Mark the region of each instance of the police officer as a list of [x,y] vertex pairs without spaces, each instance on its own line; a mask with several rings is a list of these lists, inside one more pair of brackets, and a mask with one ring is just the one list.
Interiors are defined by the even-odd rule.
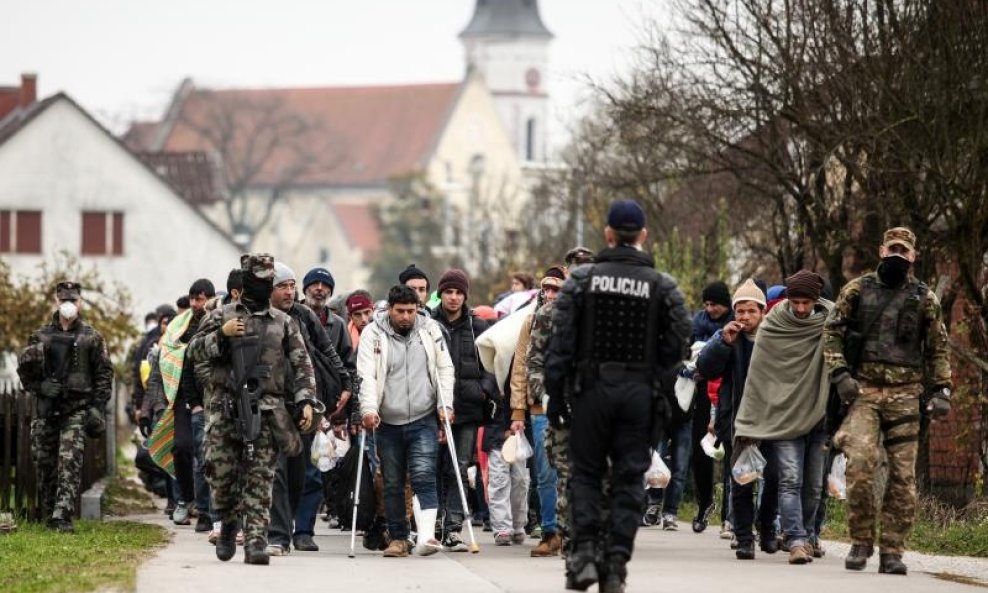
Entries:
[[73,532],[72,518],[80,485],[85,442],[84,435],[99,436],[105,429],[105,404],[110,399],[113,370],[103,338],[95,329],[80,319],[82,305],[79,282],[64,281],[56,285],[56,303],[57,309],[51,321],[34,332],[19,359],[18,373],[26,390],[36,397],[36,415],[31,425],[32,449],[37,471],[41,509],[49,528],[62,532]]
[[948,337],[937,296],[910,272],[916,257],[916,236],[904,226],[886,230],[879,254],[882,260],[876,271],[850,281],[841,291],[825,327],[824,357],[841,400],[850,407],[833,443],[847,455],[847,511],[852,547],[844,562],[847,570],[862,570],[873,553],[876,517],[873,483],[880,456],[879,439],[887,455],[889,472],[882,505],[879,572],[905,575],[908,569],[902,561],[905,538],[912,526],[917,500],[915,473],[921,409],[935,420],[949,414],[951,377],[948,348]]
[[[666,404],[658,389],[659,380],[684,359],[691,325],[682,295],[672,278],[655,270],[652,258],[641,248],[647,237],[644,212],[636,202],[620,200],[610,205],[604,236],[607,247],[598,254],[595,263],[574,268],[556,300],[545,370],[545,385],[549,398],[549,421],[555,426],[571,425],[570,453],[572,468],[570,494],[574,548],[567,561],[567,589],[585,590],[599,580],[602,593],[623,592],[628,562],[645,503],[642,478],[650,463],[649,448],[653,428]],[[603,532],[608,548],[600,551],[602,479],[610,470],[612,513]]]
[[[223,561],[233,558],[239,521],[238,510],[242,509],[245,523],[245,563],[269,564],[265,533],[269,523],[275,462],[279,453],[294,457],[301,449],[302,443],[296,426],[306,432],[314,421],[315,383],[313,369],[297,324],[283,312],[270,306],[274,272],[274,258],[266,254],[248,254],[241,257],[244,290],[240,300],[209,312],[189,346],[189,353],[202,368],[196,371],[210,376],[207,386],[208,427],[205,445],[205,473],[211,489],[215,512],[221,520],[221,531],[216,547],[216,556]],[[291,418],[285,406],[286,400],[292,401],[300,412],[298,420]],[[291,374],[281,372],[287,361]],[[245,339],[256,336],[256,343]]]

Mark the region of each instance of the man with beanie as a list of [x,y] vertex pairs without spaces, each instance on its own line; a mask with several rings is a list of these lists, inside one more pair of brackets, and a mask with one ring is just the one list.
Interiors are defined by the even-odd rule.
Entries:
[[[697,371],[709,380],[721,380],[720,395],[717,404],[714,429],[718,440],[725,446],[725,454],[731,451],[735,436],[734,421],[743,398],[745,385],[758,332],[766,307],[765,293],[749,278],[735,292],[732,299],[734,319],[728,322],[709,339],[697,358]],[[732,481],[730,485],[730,495],[735,520],[734,533],[737,539],[737,559],[748,560],[755,558],[753,525],[756,521],[754,483],[742,485]],[[767,445],[763,445],[768,464],[763,475],[763,485],[757,520],[761,549],[770,554],[778,551],[774,525],[777,506],[777,482],[774,471],[774,462]]]
[[348,330],[354,349],[359,347],[360,334],[371,321],[373,316],[374,306],[370,298],[365,294],[359,292],[355,292],[348,297],[345,302],[349,319]]
[[[663,427],[667,413],[665,397],[660,386],[686,356],[690,325],[683,297],[670,276],[655,271],[653,258],[641,248],[647,239],[644,211],[637,202],[619,199],[610,205],[604,236],[607,247],[597,255],[595,263],[574,268],[554,304],[553,325],[545,367],[545,387],[549,397],[548,421],[555,427],[571,426],[570,454],[572,463],[571,494],[574,547],[567,560],[566,588],[584,591],[599,580],[601,593],[617,593],[624,590],[627,563],[631,557],[644,503],[642,476],[650,465],[649,447]],[[601,521],[602,479],[610,474],[611,512],[606,526]],[[572,384],[572,397],[566,383]]]
[[414,264],[410,264],[399,275],[398,279],[400,284],[406,285],[412,288],[418,296],[420,301],[420,308],[424,310],[429,300],[430,284],[429,280],[424,271],[420,269]]
[[330,341],[352,377],[355,373],[356,357],[354,351],[356,347],[351,341],[351,337],[346,330],[346,322],[341,316],[334,313],[329,306],[329,302],[335,291],[335,280],[331,273],[326,268],[316,267],[308,271],[303,280],[304,304],[314,312],[328,335]]
[[753,352],[741,402],[735,420],[735,455],[745,447],[759,442],[767,444],[778,478],[778,505],[790,564],[799,565],[812,563],[815,517],[820,498],[826,455],[826,435],[825,418],[830,385],[823,364],[823,327],[832,303],[819,297],[824,284],[823,279],[814,272],[802,270],[785,279],[787,299],[779,303],[763,318]]
[[[290,543],[299,551],[318,551],[318,546],[313,539],[316,516],[322,501],[322,480],[320,471],[311,461],[312,434],[302,436],[303,445],[301,453],[292,457],[281,453],[278,457],[272,496],[271,522],[268,532],[268,555],[279,556],[289,553]],[[324,407],[334,406],[338,400],[349,398],[350,377],[316,314],[309,308],[296,302],[296,279],[294,271],[284,263],[276,261],[274,265],[274,288],[271,298],[272,307],[289,315],[298,326],[313,366],[319,398]],[[288,411],[294,414],[294,405],[286,404]]]
[[[692,524],[693,531],[699,533],[706,529],[710,515],[714,509],[714,469],[713,460],[703,452],[700,442],[707,433],[712,417],[712,402],[707,393],[712,389],[715,393],[718,387],[700,373],[694,375],[695,391],[690,412],[681,420],[692,425],[689,446],[694,483],[698,505],[698,513]],[[719,330],[734,318],[732,299],[727,286],[723,281],[714,281],[705,286],[701,295],[703,307],[693,318],[690,344],[707,341]],[[721,539],[731,539],[734,535],[728,511],[729,485],[726,481],[721,508],[722,529],[720,535]],[[679,448],[686,448],[685,444],[680,440]]]
[[[274,260],[269,254],[247,254],[240,258],[245,290],[240,301],[210,311],[189,346],[190,353],[211,379],[207,386],[210,429],[205,437],[206,475],[211,487],[215,510],[221,521],[221,530],[216,546],[216,556],[224,562],[236,554],[236,531],[243,518],[245,535],[245,563],[267,565],[266,536],[277,453],[296,456],[303,446],[298,431],[308,432],[315,421],[316,387],[312,364],[298,326],[288,315],[270,305],[274,275]],[[229,413],[244,398],[250,399],[257,414],[240,422]],[[301,413],[297,423],[286,409],[286,402],[293,403]],[[241,432],[241,427],[257,421],[258,431]],[[233,387],[257,382],[254,392]]]
[[420,503],[414,510],[418,533],[417,554],[430,555],[442,549],[442,545],[435,537],[434,528],[438,512],[437,467],[439,448],[437,437],[443,419],[453,419],[454,368],[441,328],[432,318],[419,314],[420,298],[410,286],[398,285],[389,290],[387,311],[378,313],[361,335],[362,347],[358,349],[358,372],[362,382],[359,399],[363,429],[373,431],[384,482],[384,507],[391,541],[384,553],[384,557],[407,557],[412,550],[405,504],[406,477]]
[[464,520],[469,509],[463,509],[456,483],[455,471],[459,471],[463,483],[467,484],[467,471],[475,448],[478,429],[485,419],[484,414],[486,399],[497,397],[497,386],[493,375],[482,368],[475,339],[488,328],[487,322],[476,317],[467,305],[469,290],[469,279],[464,271],[455,268],[447,271],[441,276],[438,286],[440,306],[435,309],[431,317],[446,330],[446,338],[450,356],[455,369],[454,404],[455,420],[452,426],[453,434],[446,437],[452,438],[459,458],[457,468],[452,462],[449,452],[442,448],[439,453],[440,499],[442,514],[442,542],[445,549],[452,552],[465,552],[469,549],[460,536]]
[[915,517],[917,499],[915,473],[921,413],[936,421],[950,412],[951,382],[948,339],[940,303],[935,293],[911,273],[917,254],[915,233],[904,227],[894,227],[885,232],[877,271],[850,281],[839,294],[826,327],[824,355],[830,378],[843,402],[851,407],[833,442],[847,454],[847,514],[852,547],[844,562],[847,570],[862,570],[873,553],[877,518],[873,486],[882,446],[887,454],[889,473],[881,506],[880,572],[905,575],[908,569],[902,561],[905,540]]

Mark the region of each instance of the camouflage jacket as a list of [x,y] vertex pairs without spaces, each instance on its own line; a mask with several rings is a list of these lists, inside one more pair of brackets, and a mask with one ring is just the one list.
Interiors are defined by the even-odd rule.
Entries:
[[544,379],[545,358],[551,331],[553,303],[547,302],[538,308],[533,315],[525,359],[527,386],[527,402],[530,407],[543,405],[546,394]]
[[[270,365],[272,371],[264,386],[264,395],[261,400],[261,408],[267,410],[281,407],[284,400],[296,403],[316,399],[314,370],[297,323],[286,314],[270,307],[262,311],[252,313],[240,303],[231,303],[209,313],[202,321],[198,332],[189,343],[187,356],[192,356],[197,364],[197,375],[210,377],[206,386],[206,400],[214,406],[223,399],[213,396],[230,393],[227,381],[231,369],[230,352],[231,339],[222,334],[222,326],[227,320],[239,317],[246,319],[247,334],[261,335],[264,339],[259,363]],[[281,372],[286,358],[291,369],[290,377]]]
[[31,335],[27,345],[18,358],[18,374],[26,391],[39,396],[42,383],[50,373],[48,367],[51,361],[46,361],[46,347],[52,339],[58,337],[72,337],[71,359],[67,361],[66,376],[60,378],[65,388],[62,396],[64,400],[87,401],[95,405],[102,405],[110,399],[113,379],[113,369],[104,339],[92,326],[77,318],[67,330],[62,330],[57,311],[49,323],[42,326]]
[[[940,302],[933,291],[928,290],[922,301],[920,322],[923,338],[924,365],[912,368],[878,362],[863,362],[855,374],[858,379],[877,385],[893,385],[922,382],[930,386],[951,386],[951,374],[949,359],[948,334],[944,324]],[[844,335],[846,327],[853,322],[860,298],[864,276],[850,281],[841,291],[827,321],[824,331],[824,359],[829,372],[849,366],[844,356]],[[874,272],[869,275],[881,283]]]

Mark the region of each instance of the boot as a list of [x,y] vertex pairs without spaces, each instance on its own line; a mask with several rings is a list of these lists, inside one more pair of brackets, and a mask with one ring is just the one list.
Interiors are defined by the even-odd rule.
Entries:
[[562,537],[557,533],[544,533],[540,542],[530,553],[530,557],[549,557],[559,555],[562,544]]
[[907,567],[902,561],[901,554],[891,553],[880,553],[879,573],[901,575],[907,575]]
[[566,589],[572,590],[585,591],[598,581],[598,573],[596,563],[596,547],[594,541],[584,541],[576,544],[566,563]]
[[755,548],[754,541],[748,541],[746,542],[739,542],[735,552],[737,560],[751,560],[755,559]]
[[845,568],[848,570],[862,570],[865,568],[867,561],[873,554],[873,546],[870,544],[860,544],[854,543],[850,551],[845,559]]
[[270,564],[270,557],[267,551],[265,542],[261,539],[255,539],[245,544],[245,563],[249,564],[266,565]]
[[600,582],[599,589],[600,593],[624,593],[627,573],[626,567],[627,559],[623,555],[617,554],[612,554],[608,558],[604,565]]
[[216,542],[216,555],[219,560],[224,561],[230,560],[235,554],[236,550],[236,537],[239,525],[238,521],[235,520],[231,521],[222,522],[219,536]]

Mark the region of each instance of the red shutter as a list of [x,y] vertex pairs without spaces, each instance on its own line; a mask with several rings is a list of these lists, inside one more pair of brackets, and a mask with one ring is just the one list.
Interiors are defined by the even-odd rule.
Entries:
[[15,252],[25,254],[39,254],[42,252],[41,229],[42,215],[41,211],[17,211],[16,216],[17,235]]
[[106,252],[106,214],[103,212],[82,212],[82,242],[81,251],[82,255],[104,255]]
[[7,210],[2,210],[0,213],[0,253],[9,253],[11,250],[11,212]]
[[112,251],[113,255],[123,255],[124,223],[124,214],[119,212],[113,214],[113,236]]

